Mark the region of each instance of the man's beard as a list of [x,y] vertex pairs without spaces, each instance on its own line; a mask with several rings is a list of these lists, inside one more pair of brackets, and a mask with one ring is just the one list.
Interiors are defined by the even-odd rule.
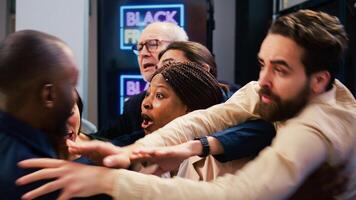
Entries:
[[[308,80],[301,91],[296,95],[294,99],[282,101],[280,97],[272,93],[270,89],[266,87],[262,87],[258,92],[260,97],[260,101],[256,104],[255,112],[259,114],[261,117],[263,119],[270,122],[281,121],[289,119],[293,117],[297,114],[304,108],[308,101],[310,93],[309,82]],[[268,96],[271,100],[271,102],[267,104],[261,101],[261,95]]]

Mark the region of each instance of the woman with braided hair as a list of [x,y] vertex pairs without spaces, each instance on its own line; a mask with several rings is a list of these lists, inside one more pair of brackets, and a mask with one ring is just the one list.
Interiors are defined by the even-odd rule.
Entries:
[[130,134],[119,137],[112,140],[112,143],[118,146],[125,146],[131,144],[146,134],[148,134],[162,127],[172,120],[189,112],[199,109],[204,109],[216,104],[221,103],[223,99],[219,84],[213,76],[202,68],[199,64],[190,62],[186,63],[173,62],[166,64],[155,72],[151,79],[151,82],[141,106],[143,120],[141,126],[143,130],[136,131]]
[[[157,69],[150,81],[150,85],[147,91],[141,106],[143,120],[141,126],[143,130],[141,131],[137,131],[131,134],[119,137],[113,140],[112,143],[118,146],[122,146],[129,145],[145,135],[157,130],[176,118],[195,110],[204,109],[222,102],[223,98],[219,84],[215,78],[201,66],[199,64],[191,62],[182,63],[178,62],[170,62]],[[140,164],[130,168],[145,173],[150,173],[146,168],[142,168]]]
[[142,115],[143,119],[142,126],[146,134],[150,133],[162,127],[169,122],[178,117],[192,111],[200,109],[204,109],[216,104],[221,103],[223,99],[218,82],[216,80],[211,74],[207,72],[198,64],[190,62],[184,63],[175,62],[177,63],[169,63],[158,69],[154,74],[151,80],[150,86],[142,103]]

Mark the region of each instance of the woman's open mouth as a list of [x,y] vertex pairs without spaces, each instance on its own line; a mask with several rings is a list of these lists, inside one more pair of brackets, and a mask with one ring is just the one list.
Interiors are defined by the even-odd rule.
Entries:
[[143,113],[141,115],[143,120],[141,126],[143,129],[146,129],[153,124],[153,120],[147,115]]

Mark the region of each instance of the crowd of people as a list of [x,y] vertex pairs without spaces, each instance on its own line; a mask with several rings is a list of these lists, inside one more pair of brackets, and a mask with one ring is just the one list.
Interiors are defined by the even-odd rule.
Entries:
[[356,101],[350,91],[336,78],[337,68],[347,49],[348,38],[344,28],[337,18],[323,12],[301,10],[278,18],[272,23],[257,55],[260,71],[258,81],[252,81],[237,91],[217,80],[217,65],[211,52],[201,44],[189,40],[184,30],[175,24],[164,22],[154,22],[145,28],[133,49],[137,56],[141,74],[150,84],[148,89],[125,102],[124,113],[97,133],[84,133],[80,131],[83,103],[75,88],[78,76],[78,71],[70,48],[58,38],[42,32],[30,30],[19,31],[9,35],[0,45],[0,179],[0,196],[4,199],[70,199],[76,197],[91,199],[322,199],[356,199],[356,193]]

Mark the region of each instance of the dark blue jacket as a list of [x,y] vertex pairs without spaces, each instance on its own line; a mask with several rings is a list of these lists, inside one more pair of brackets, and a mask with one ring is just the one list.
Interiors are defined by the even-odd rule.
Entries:
[[274,126],[270,123],[262,120],[251,120],[235,126],[213,134],[212,136],[216,138],[222,145],[224,150],[224,154],[213,156],[221,162],[225,162],[233,160],[251,156],[255,156],[264,148],[270,144],[276,133]]
[[[0,112],[0,183],[0,198],[10,200],[17,199],[21,199],[21,196],[27,192],[39,186],[44,183],[27,184],[29,185],[19,187],[15,185],[16,179],[36,170],[24,169],[17,167],[18,162],[26,159],[43,157],[52,158],[56,158],[55,152],[46,134],[33,128],[26,124],[21,122],[2,112]],[[46,196],[40,199],[54,199],[58,194],[58,192]]]
[[[42,157],[49,158],[57,158],[55,151],[51,144],[47,134],[33,128],[25,123],[21,122],[5,113],[0,111],[0,199],[5,200],[14,200],[21,199],[21,196],[27,192],[32,190],[46,183],[46,181],[40,181],[23,186],[16,186],[15,183],[16,179],[37,170],[35,169],[24,169],[17,167],[17,163],[20,161],[31,158],[38,158]],[[56,191],[36,199],[45,199],[52,200],[58,198],[59,191]],[[102,195],[91,198],[94,199],[112,199]]]

